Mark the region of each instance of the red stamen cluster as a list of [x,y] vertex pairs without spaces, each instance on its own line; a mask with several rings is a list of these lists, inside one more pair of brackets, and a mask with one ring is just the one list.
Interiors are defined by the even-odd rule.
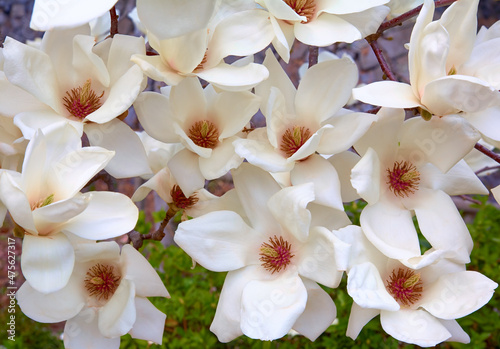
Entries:
[[188,132],[188,137],[197,145],[201,147],[208,148],[212,149],[216,147],[218,143],[219,133],[218,129],[212,122],[205,120],[195,122],[191,127]]
[[79,119],[84,119],[88,115],[99,109],[102,105],[100,101],[104,94],[104,90],[99,97],[91,88],[91,81],[89,78],[83,86],[66,91],[66,95],[63,99],[64,105],[68,112],[75,117]]
[[186,209],[191,207],[195,205],[199,200],[196,196],[195,194],[194,194],[187,198],[182,191],[178,185],[174,185],[171,190],[170,193],[173,203],[180,209]]
[[405,307],[409,307],[417,302],[421,297],[423,289],[420,274],[415,274],[414,270],[398,268],[397,273],[394,269],[391,275],[386,282],[386,288],[388,291],[401,306]]
[[316,10],[316,7],[315,0],[284,0],[284,2],[294,10],[299,16],[303,16],[307,18],[307,20],[306,21],[302,21],[302,23],[306,23],[310,21],[314,15]]
[[92,267],[87,271],[85,280],[84,281],[85,287],[91,296],[95,296],[99,300],[103,299],[107,300],[113,295],[120,283],[121,276],[114,274],[114,267],[98,263]]
[[390,190],[396,195],[402,197],[407,197],[411,194],[415,193],[416,189],[417,191],[420,180],[420,174],[414,165],[406,161],[401,161],[399,162],[395,162],[392,170],[387,168],[387,177],[388,181],[386,182],[389,186]]
[[287,267],[290,263],[292,257],[295,257],[291,252],[291,244],[284,240],[282,236],[278,238],[276,235],[268,240],[271,243],[263,243],[260,248],[260,260],[264,268],[272,273],[279,272]]

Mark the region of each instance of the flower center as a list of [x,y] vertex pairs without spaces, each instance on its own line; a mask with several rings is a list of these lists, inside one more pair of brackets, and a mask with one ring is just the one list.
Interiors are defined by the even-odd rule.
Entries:
[[205,64],[206,64],[207,60],[207,57],[208,49],[206,50],[201,62],[198,65],[193,71],[195,71],[203,69]]
[[390,190],[396,195],[402,197],[407,197],[411,194],[418,190],[418,186],[420,181],[420,174],[414,165],[406,161],[401,161],[399,162],[395,162],[392,170],[388,169],[387,170],[388,175],[387,176],[388,181],[386,182],[389,186]]
[[291,156],[312,136],[310,129],[303,127],[295,126],[290,128],[289,128],[284,132],[280,146],[280,150],[284,152],[288,158]]
[[88,115],[99,109],[102,105],[100,101],[104,94],[104,90],[99,97],[91,88],[91,79],[88,79],[83,86],[71,89],[70,91],[66,91],[66,95],[63,99],[64,105],[68,112],[75,117],[79,119],[84,119]]
[[306,21],[302,21],[302,23],[306,23],[310,21],[314,15],[316,8],[315,0],[284,0],[284,2],[294,10],[299,16],[303,16],[307,18]]
[[34,210],[48,205],[54,202],[54,194],[52,194],[43,199],[41,199],[31,205],[31,210],[34,211]]
[[113,266],[105,265],[98,263],[92,267],[87,271],[85,280],[84,281],[85,287],[91,296],[95,297],[99,300],[108,300],[115,292],[120,283],[121,276],[116,274]]
[[291,254],[291,244],[284,240],[282,236],[278,238],[275,234],[275,236],[269,239],[269,243],[263,243],[260,248],[260,260],[264,268],[272,273],[278,272],[287,267],[290,263],[291,259],[295,255]]
[[403,307],[409,307],[419,300],[421,298],[423,289],[420,274],[415,274],[414,270],[398,268],[397,273],[394,269],[391,275],[386,282],[386,288],[396,301]]
[[188,132],[188,137],[197,145],[201,147],[208,148],[212,149],[216,147],[218,143],[219,132],[216,127],[212,122],[205,120],[195,122],[191,127]]
[[186,209],[191,207],[196,204],[199,200],[196,196],[195,194],[194,194],[187,198],[186,197],[178,185],[174,185],[171,190],[170,193],[173,202],[177,208],[182,209]]

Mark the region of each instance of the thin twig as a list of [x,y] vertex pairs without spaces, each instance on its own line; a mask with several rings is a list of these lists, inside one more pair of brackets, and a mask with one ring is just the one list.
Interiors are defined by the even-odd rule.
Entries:
[[478,150],[489,157],[495,161],[500,164],[500,154],[498,154],[490,150],[484,146],[478,143],[476,143],[474,147],[474,148]]
[[164,231],[169,222],[172,217],[174,217],[175,213],[170,207],[166,213],[165,217],[157,230],[153,232],[146,234],[141,234],[137,231],[133,231],[128,234],[129,240],[132,244],[134,248],[138,249],[143,246],[143,241],[149,239],[153,240],[160,241],[166,236]]
[[460,198],[466,201],[468,201],[473,203],[477,205],[482,205],[482,202],[478,200],[476,200],[468,196],[464,195],[459,195]]
[[485,167],[475,172],[476,175],[478,175],[484,172],[490,171],[493,170],[499,170],[500,168],[500,166],[493,166],[491,167]]
[[115,34],[118,34],[118,17],[115,6],[113,6],[110,10],[111,23],[110,30],[110,37],[113,38]]
[[370,42],[369,43],[379,63],[382,70],[387,78],[393,81],[397,81],[397,80],[388,63],[383,55],[382,51],[379,46],[377,41],[375,40]]
[[316,46],[309,46],[309,68],[318,63],[318,56],[319,48]]

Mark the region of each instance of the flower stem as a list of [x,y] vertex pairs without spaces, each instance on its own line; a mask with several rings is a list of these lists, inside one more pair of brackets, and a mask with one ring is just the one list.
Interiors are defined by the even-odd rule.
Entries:
[[110,10],[111,23],[110,30],[110,35],[109,37],[113,38],[115,34],[118,34],[118,17],[115,6],[113,6]]
[[484,146],[478,143],[476,143],[474,147],[474,148],[478,150],[492,159],[498,163],[500,163],[500,154],[494,152],[490,150]]
[[376,40],[369,42],[372,49],[375,54],[378,61],[382,70],[387,77],[389,79],[393,81],[397,81],[397,80],[394,74],[390,68],[388,63],[385,58],[378,44],[377,40]]

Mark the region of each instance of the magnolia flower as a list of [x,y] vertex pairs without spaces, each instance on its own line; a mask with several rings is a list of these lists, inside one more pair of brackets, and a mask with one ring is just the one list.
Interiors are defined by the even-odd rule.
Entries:
[[355,339],[365,324],[379,314],[382,328],[395,339],[425,347],[433,346],[444,341],[454,341],[469,344],[469,337],[455,320],[476,311],[489,301],[498,285],[487,277],[475,271],[465,271],[464,264],[456,264],[444,259],[436,259],[420,265],[413,269],[383,255],[363,236],[360,230],[347,232],[343,231],[335,232],[338,237],[352,246],[348,270],[347,291],[354,301],[349,319],[347,335]]
[[16,171],[20,171],[23,160],[27,142],[22,135],[21,131],[13,124],[13,118],[0,115],[0,169],[6,169]]
[[248,91],[216,93],[213,87],[209,85],[204,90],[197,78],[187,78],[178,85],[169,89],[162,89],[162,94],[151,92],[143,92],[134,105],[139,119],[146,132],[154,138],[165,143],[182,143],[186,148],[178,152],[168,163],[169,168],[183,192],[188,198],[194,191],[203,187],[206,179],[213,179],[218,178],[239,165],[244,160],[234,152],[233,141],[240,138],[237,135],[248,123],[253,115],[257,112],[259,104],[259,98]]
[[419,257],[421,253],[418,237],[411,216],[416,215],[420,230],[431,245],[437,250],[446,251],[446,257],[462,263],[468,262],[473,243],[467,228],[450,195],[475,194],[486,194],[487,190],[471,169],[461,159],[478,139],[478,135],[459,117],[451,117],[426,121],[421,118],[414,118],[404,121],[405,114],[402,109],[382,109],[378,114],[379,118],[365,135],[353,146],[362,157],[352,170],[351,183],[358,193],[368,204],[361,213],[360,219],[361,227],[367,237],[382,253],[391,258],[400,259],[402,263],[411,263],[410,259]]
[[[145,81],[141,69],[130,62],[130,56],[134,53],[144,52],[144,39],[120,35],[95,45],[94,37],[88,35],[89,25],[65,31],[52,31],[44,35],[41,49],[30,47],[11,38],[6,39],[3,50],[5,75],[9,82],[30,95],[28,102],[36,101],[36,107],[29,102],[27,108],[15,116],[14,122],[21,130],[25,138],[31,139],[38,128],[43,130],[57,123],[69,123],[81,134],[85,131],[91,144],[101,146],[110,150],[115,150],[117,154],[106,169],[112,175],[120,178],[134,176],[150,172],[140,140],[128,125],[116,118],[121,115],[125,117],[127,111],[142,89]],[[2,85],[2,89],[16,96],[0,107],[0,112],[14,104],[24,105],[24,95],[14,94],[9,87]]]
[[115,237],[128,232],[134,228],[138,217],[138,210],[131,200],[123,194],[111,192],[88,192],[83,194],[79,192],[91,178],[101,170],[111,159],[113,152],[97,147],[82,148],[79,135],[71,126],[66,125],[45,133],[38,131],[28,145],[21,172],[7,171],[0,173],[0,199],[9,211],[15,223],[25,231],[22,250],[21,267],[25,278],[33,288],[43,293],[53,292],[65,287],[73,269],[74,261],[73,243],[82,240],[100,240]]
[[255,9],[238,12],[223,19],[212,29],[204,27],[188,34],[173,38],[161,39],[156,32],[148,31],[148,39],[151,47],[157,51],[159,55],[151,56],[143,54],[137,54],[132,57],[132,61],[138,64],[147,76],[158,81],[163,81],[169,85],[175,86],[187,77],[197,76],[222,89],[235,91],[240,90],[248,90],[267,78],[269,72],[261,65],[250,62],[253,58],[241,59],[231,65],[224,62],[223,59],[228,56],[248,56],[260,51],[270,43],[274,35],[267,14],[264,10]]
[[36,321],[48,323],[58,322],[67,320],[63,335],[65,347],[78,349],[89,348],[119,348],[120,336],[129,333],[132,337],[146,340],[161,344],[166,316],[155,307],[146,297],[171,297],[156,272],[144,257],[130,245],[124,245],[121,250],[118,244],[114,242],[80,244],[75,248],[76,258],[74,270],[66,286],[60,290],[49,294],[40,293],[27,282],[22,285],[16,295],[20,307],[24,314]]
[[497,30],[489,33],[484,28],[476,38],[478,0],[463,0],[455,2],[443,14],[440,20],[432,22],[434,11],[434,1],[426,0],[414,26],[409,45],[409,59],[410,85],[392,81],[381,81],[353,90],[353,96],[366,103],[397,108],[406,108],[421,107],[423,116],[430,117],[429,113],[439,117],[458,113],[486,137],[500,142],[500,130],[498,114],[500,107],[500,64],[491,58],[499,55],[500,37]]
[[84,24],[96,18],[101,16],[112,8],[116,4],[117,0],[106,0],[90,1],[68,0],[63,1],[47,0],[35,0],[30,25],[31,29],[42,31],[52,30],[56,28],[63,29],[76,27]]
[[194,192],[188,197],[185,196],[167,166],[168,162],[176,153],[184,148],[181,144],[169,144],[158,141],[151,137],[145,132],[141,132],[139,135],[145,146],[148,155],[149,163],[155,174],[138,188],[132,197],[132,201],[142,201],[152,190],[157,193],[159,197],[167,203],[169,207],[169,211],[167,214],[174,216],[178,214],[181,220],[186,220],[193,217],[197,217],[212,211],[230,209],[240,213],[242,210],[237,208],[240,206],[239,200],[233,190],[228,191],[221,197],[212,194],[208,191],[202,188]]
[[316,202],[332,207],[343,210],[336,170],[325,159],[314,153],[333,154],[347,150],[361,137],[375,119],[374,115],[362,113],[352,113],[341,109],[350,98],[350,91],[358,81],[358,71],[354,62],[348,57],[318,63],[306,71],[297,89],[294,86],[272,53],[268,50],[264,63],[270,72],[270,78],[256,88],[256,94],[262,97],[261,109],[266,118],[267,127],[256,129],[248,134],[247,138],[237,140],[233,143],[238,154],[249,162],[269,172],[290,172],[291,181],[293,185],[309,182],[315,182]]
[[[233,174],[236,191],[248,218],[247,222],[233,211],[216,211],[180,224],[174,237],[175,242],[198,263],[211,271],[228,271],[211,328],[221,342],[228,342],[243,334],[252,338],[271,340],[279,338],[288,333],[292,328],[312,340],[316,339],[335,319],[336,309],[332,299],[316,283],[321,283],[329,287],[337,287],[341,279],[342,269],[346,262],[348,246],[336,238],[329,229],[318,225],[322,222],[316,219],[314,209],[309,210],[308,205],[315,198],[312,183],[281,189],[267,172],[244,162]],[[337,222],[337,229],[346,225],[345,222]]]
[[307,45],[320,46],[328,46],[336,42],[344,42],[351,43],[375,32],[389,12],[389,8],[380,5],[386,4],[389,0],[356,1],[346,0],[263,0],[256,0],[257,3],[269,11],[269,18],[276,36],[273,41],[273,45],[284,60],[288,63],[290,50],[295,38]]

